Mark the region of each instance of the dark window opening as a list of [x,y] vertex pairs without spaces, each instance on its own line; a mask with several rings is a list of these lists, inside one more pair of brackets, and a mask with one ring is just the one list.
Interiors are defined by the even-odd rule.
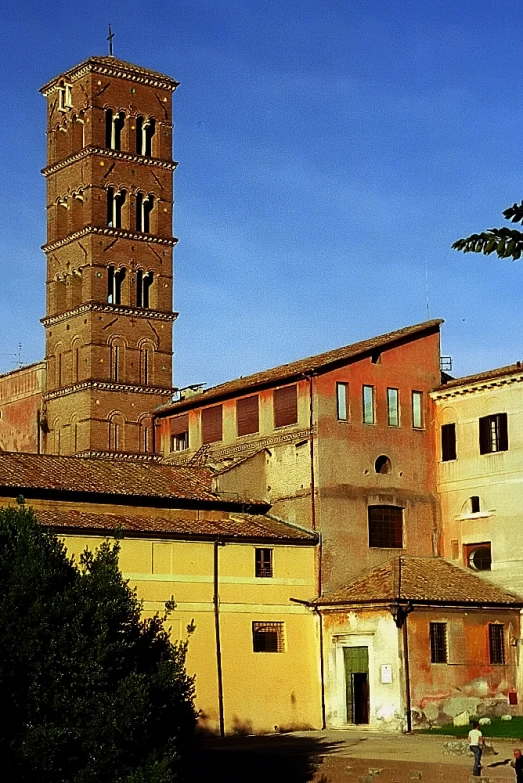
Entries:
[[136,303],[138,307],[148,308],[150,305],[150,291],[153,281],[153,272],[143,273],[142,270],[138,270],[136,278]]
[[504,664],[505,662],[504,625],[503,624],[489,624],[489,646],[490,664]]
[[122,209],[126,199],[126,190],[120,190],[116,191],[111,186],[107,190],[107,223],[109,227],[118,228],[122,228]]
[[508,437],[507,416],[506,412],[479,418],[479,434],[480,454],[494,453],[508,450]]
[[174,417],[170,421],[171,447],[171,451],[182,451],[189,448],[189,418],[188,414],[184,414]]
[[403,508],[394,506],[377,505],[368,507],[369,547],[382,548],[403,548]]
[[392,468],[391,462],[389,458],[385,455],[380,455],[377,459],[375,463],[375,472],[379,474],[388,474],[391,472]]
[[371,362],[374,364],[380,363],[381,359],[381,350],[376,349],[372,352],[371,357]]
[[143,193],[139,192],[136,196],[136,229],[139,231],[149,233],[150,231],[150,217],[154,204],[154,196],[152,195],[145,197]]
[[284,622],[252,622],[253,644],[253,652],[280,653],[284,652]]
[[484,543],[469,544],[465,545],[464,548],[465,564],[473,570],[482,571],[487,571],[491,570],[492,561],[491,546],[491,542],[482,542]]
[[259,400],[258,395],[252,395],[236,401],[237,431],[238,436],[242,436],[259,432]]
[[262,578],[273,578],[273,550],[269,548],[255,548],[255,576]]
[[155,120],[151,118],[146,120],[143,116],[138,116],[136,120],[136,150],[138,155],[151,156],[152,154],[152,142],[155,132]]
[[201,417],[202,425],[202,443],[205,444],[221,441],[222,439],[222,404],[202,409]]
[[291,385],[279,389],[275,389],[273,393],[274,419],[274,424],[275,428],[286,426],[297,423],[298,419],[297,402],[297,385]]
[[441,457],[442,461],[446,461],[455,460],[457,455],[456,448],[456,427],[455,423],[450,423],[441,426]]
[[430,622],[430,629],[431,661],[431,663],[447,663],[448,659],[447,640],[447,624],[440,622]]
[[105,114],[105,144],[107,149],[120,150],[121,148],[121,136],[125,121],[125,115],[122,111],[114,115],[112,109],[106,109]]
[[470,501],[471,509],[471,513],[479,513],[480,511],[480,500],[479,496],[471,496]]
[[189,432],[184,432],[176,435],[171,435],[171,451],[181,451],[185,450],[189,448]]
[[108,266],[108,292],[107,299],[108,303],[116,305],[121,304],[122,286],[125,276],[125,268],[115,269],[114,266]]

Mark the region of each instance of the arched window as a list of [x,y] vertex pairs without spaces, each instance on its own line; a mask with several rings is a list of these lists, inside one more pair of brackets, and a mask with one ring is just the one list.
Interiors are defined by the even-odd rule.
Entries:
[[112,413],[109,418],[109,431],[108,446],[110,451],[122,451],[124,447],[124,417],[119,413]]
[[150,289],[153,282],[153,272],[151,271],[144,274],[142,270],[138,270],[136,278],[136,303],[138,307],[146,308],[150,307]]
[[138,155],[151,156],[152,154],[152,142],[155,131],[155,120],[152,118],[145,118],[142,116],[138,116],[136,120],[136,151]]
[[375,466],[375,472],[379,474],[388,474],[391,472],[392,468],[391,462],[389,458],[385,455],[381,455],[376,459]]
[[150,453],[152,450],[152,440],[151,436],[152,428],[151,430],[152,425],[150,417],[146,417],[140,420],[140,451],[144,453]]
[[110,377],[113,382],[123,382],[124,378],[125,356],[125,344],[122,338],[115,337],[110,343]]
[[118,228],[122,228],[122,209],[126,199],[126,191],[122,189],[116,190],[112,187],[107,188],[107,223],[109,227]]
[[73,383],[77,383],[79,379],[79,352],[80,338],[75,337],[72,342],[71,348],[72,356],[72,379]]
[[136,196],[136,230],[143,232],[150,232],[150,226],[151,222],[150,218],[154,203],[154,196],[150,194],[147,198],[143,193],[138,192]]
[[106,123],[105,130],[105,141],[107,149],[120,150],[121,148],[121,139],[122,133],[125,123],[125,114],[121,112],[115,114],[112,109],[105,109],[105,119]]
[[151,343],[147,342],[140,345],[140,380],[141,384],[146,386],[152,384],[153,374],[154,347]]
[[61,388],[64,384],[64,360],[63,353],[64,347],[62,343],[58,343],[55,347],[55,388]]
[[61,424],[59,419],[55,419],[53,424],[54,442],[54,453],[58,455],[62,454],[61,450],[62,446],[62,439]]
[[59,198],[56,203],[56,224],[57,238],[61,238],[67,235],[69,228],[68,197],[66,196],[62,198]]
[[116,305],[121,304],[122,294],[122,287],[126,272],[124,267],[117,269],[112,265],[108,267],[108,292],[107,299],[108,303]]
[[84,113],[80,112],[78,115],[74,115],[72,119],[73,145],[73,152],[76,152],[82,149],[85,145],[85,141],[84,132],[85,128],[84,117]]
[[69,453],[75,454],[78,450],[78,423],[76,414],[73,414],[70,421],[70,446]]

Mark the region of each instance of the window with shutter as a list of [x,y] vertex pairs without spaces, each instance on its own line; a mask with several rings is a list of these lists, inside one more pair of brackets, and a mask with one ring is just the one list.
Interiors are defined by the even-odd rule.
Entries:
[[494,453],[508,450],[508,438],[507,413],[500,413],[480,418],[479,421],[479,438],[480,454]]
[[281,427],[297,423],[298,419],[297,410],[297,386],[293,385],[274,390],[273,394],[274,416],[274,424],[275,428]]
[[170,422],[171,444],[171,451],[183,451],[189,447],[189,417],[187,413],[182,415],[171,418]]
[[455,423],[446,424],[441,426],[441,451],[442,455],[441,457],[442,461],[450,461],[456,459],[456,427]]
[[206,444],[223,440],[222,439],[222,405],[202,409],[202,443]]
[[237,400],[236,404],[237,426],[237,432],[238,436],[256,433],[259,431],[259,410],[258,395],[251,395],[251,396]]

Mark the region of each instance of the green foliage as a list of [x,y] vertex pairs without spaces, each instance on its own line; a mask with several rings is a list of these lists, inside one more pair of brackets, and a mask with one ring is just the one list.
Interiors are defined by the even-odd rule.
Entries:
[[[523,252],[523,232],[505,227],[500,228],[494,228],[478,234],[473,234],[466,238],[459,239],[453,243],[452,248],[466,253],[470,252],[481,253],[488,255],[495,253],[501,258],[511,258],[518,261]],[[505,219],[514,223],[523,223],[523,200],[520,204],[515,203],[503,212]]]
[[[519,716],[513,716],[511,721],[504,721],[498,716],[492,716],[490,725],[481,725],[480,728],[486,739],[516,738],[520,739],[523,735],[523,717]],[[419,730],[415,733],[461,737],[467,737],[469,731],[472,725],[466,726],[455,726],[452,724],[448,724],[441,726],[435,726],[428,729]],[[474,720],[480,720],[476,716]]]
[[193,681],[185,672],[186,643],[171,643],[161,617],[141,620],[139,600],[121,576],[118,567],[119,544],[104,543],[95,553],[85,551],[79,566],[67,557],[64,546],[52,532],[39,527],[32,511],[23,506],[0,510],[0,754],[3,781],[42,783],[168,783],[176,779],[184,752],[190,745],[194,732]]

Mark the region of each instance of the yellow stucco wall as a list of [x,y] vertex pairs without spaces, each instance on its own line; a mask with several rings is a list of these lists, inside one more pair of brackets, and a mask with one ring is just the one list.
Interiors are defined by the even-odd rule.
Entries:
[[[294,728],[318,728],[321,724],[321,708],[319,663],[315,620],[308,609],[288,599],[309,599],[316,594],[314,547],[273,545],[273,578],[255,578],[255,544],[233,543],[218,548],[219,568],[219,613],[223,675],[223,700],[226,731],[262,732]],[[196,704],[201,713],[201,724],[215,732],[219,726],[216,644],[214,604],[214,543],[208,542],[178,541],[124,538],[121,542],[120,564],[123,574],[137,590],[147,616],[163,610],[165,602],[173,596],[177,606],[168,621],[174,638],[187,639],[187,625],[194,620],[196,629],[190,639],[187,666],[189,673],[196,674]],[[279,622],[284,624],[284,651],[276,653],[253,652],[252,622]],[[63,539],[69,552],[77,557],[86,547],[95,548],[104,539],[94,536],[65,535]]]
[[[491,542],[492,566],[491,571],[477,571],[478,575],[486,578],[505,588],[523,595],[523,558],[519,550],[523,517],[523,374],[493,379],[486,383],[474,383],[435,392],[438,472],[438,487],[441,499],[443,527],[443,554],[450,559],[457,553],[460,561],[465,564],[463,545]],[[508,438],[508,450],[481,455],[479,449],[479,417],[507,412]],[[441,425],[456,423],[456,460],[442,462],[441,457]],[[473,495],[480,498],[480,512],[471,513],[469,500]]]

